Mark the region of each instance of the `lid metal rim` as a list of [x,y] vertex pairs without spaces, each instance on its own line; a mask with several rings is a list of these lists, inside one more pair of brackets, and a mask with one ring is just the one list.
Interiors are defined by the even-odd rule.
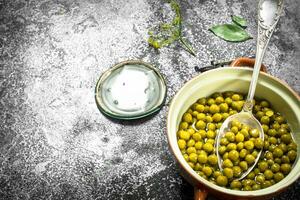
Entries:
[[[122,119],[126,120],[139,119],[150,115],[153,114],[159,110],[163,105],[166,99],[166,95],[167,91],[166,83],[164,78],[158,70],[154,67],[148,63],[145,62],[141,60],[128,60],[119,63],[110,68],[103,73],[98,80],[95,89],[95,98],[98,109],[104,114],[110,117],[117,119]],[[160,78],[162,87],[162,91],[159,103],[151,109],[145,113],[138,114],[129,116],[121,115],[116,114],[107,109],[106,109],[101,105],[104,105],[101,95],[99,92],[99,89],[103,82],[113,71],[127,64],[140,64],[145,66],[149,68],[155,72],[159,78]]]

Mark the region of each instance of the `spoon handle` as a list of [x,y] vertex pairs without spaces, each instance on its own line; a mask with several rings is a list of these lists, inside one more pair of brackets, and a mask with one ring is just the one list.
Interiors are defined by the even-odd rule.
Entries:
[[267,46],[277,23],[278,22],[283,9],[283,0],[260,0],[258,8],[258,31],[257,46],[255,64],[250,85],[248,94],[246,102],[244,105],[243,110],[248,112],[252,111],[253,104],[253,100],[255,92],[261,65]]

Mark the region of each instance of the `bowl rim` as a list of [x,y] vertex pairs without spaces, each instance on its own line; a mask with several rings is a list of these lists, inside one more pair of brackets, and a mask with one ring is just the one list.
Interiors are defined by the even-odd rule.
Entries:
[[[271,190],[267,188],[259,190],[259,191],[263,191],[263,194],[257,194],[257,191],[237,191],[221,187],[213,184],[196,174],[191,172],[194,170],[181,163],[180,155],[176,154],[174,147],[176,147],[174,143],[172,143],[172,133],[170,132],[171,112],[169,112],[173,110],[173,103],[178,97],[183,90],[192,82],[201,76],[205,76],[207,73],[211,73],[215,71],[228,70],[229,66],[225,68],[218,68],[207,71],[197,75],[188,81],[177,91],[169,105],[169,108],[167,116],[167,136],[169,147],[172,153],[176,160],[184,170],[186,172],[194,179],[196,180],[205,187],[210,189],[215,190],[226,195],[241,197],[256,197],[270,195],[281,191],[288,187],[296,181],[300,177],[300,173],[293,177],[290,182],[285,183],[284,185],[280,187],[275,190]],[[300,98],[299,94],[295,91],[284,81],[267,73],[260,71],[260,74],[274,80],[278,82],[286,89],[300,102]],[[237,70],[254,71],[250,68],[240,67],[234,67],[233,70]]]

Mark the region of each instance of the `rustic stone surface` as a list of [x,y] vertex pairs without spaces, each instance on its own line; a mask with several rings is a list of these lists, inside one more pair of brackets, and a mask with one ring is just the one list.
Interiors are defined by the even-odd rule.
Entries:
[[[147,119],[131,122],[113,121],[103,116],[97,109],[94,98],[94,87],[100,74],[117,62],[129,59],[142,59],[155,65],[166,78],[168,89],[168,102],[184,83],[197,74],[193,66],[207,66],[211,60],[226,60],[241,56],[253,56],[255,51],[255,39],[242,43],[228,43],[221,40],[208,31],[209,26],[219,23],[230,22],[230,14],[241,15],[249,21],[248,31],[254,36],[256,35],[256,4],[252,1],[224,0],[215,0],[181,1],[185,35],[197,50],[197,57],[192,57],[176,44],[156,51],[147,45],[147,30],[161,21],[170,19],[171,13],[161,10],[169,10],[168,6],[164,1],[144,0],[82,0],[68,1],[64,0],[50,1],[26,0],[0,0],[0,171],[0,199],[158,199],[192,199],[193,188],[181,178],[168,147],[166,136],[166,106],[156,115]],[[284,80],[299,93],[300,89],[300,2],[287,0],[284,14],[272,39],[264,62],[271,74]],[[300,181],[289,187],[289,190],[274,199],[299,199],[300,191]]]

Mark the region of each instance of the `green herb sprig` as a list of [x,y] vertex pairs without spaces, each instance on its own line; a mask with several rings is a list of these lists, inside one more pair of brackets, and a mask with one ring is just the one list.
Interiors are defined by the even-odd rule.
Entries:
[[181,44],[184,49],[191,54],[191,55],[196,56],[196,54],[194,50],[190,44],[182,35],[182,20],[180,7],[177,1],[175,0],[169,0],[168,2],[171,6],[172,10],[175,12],[175,16],[173,19],[171,23],[161,23],[158,28],[158,33],[154,33],[154,31],[149,31],[148,34],[149,35],[148,42],[150,45],[157,49],[168,46],[173,43],[177,41]]

